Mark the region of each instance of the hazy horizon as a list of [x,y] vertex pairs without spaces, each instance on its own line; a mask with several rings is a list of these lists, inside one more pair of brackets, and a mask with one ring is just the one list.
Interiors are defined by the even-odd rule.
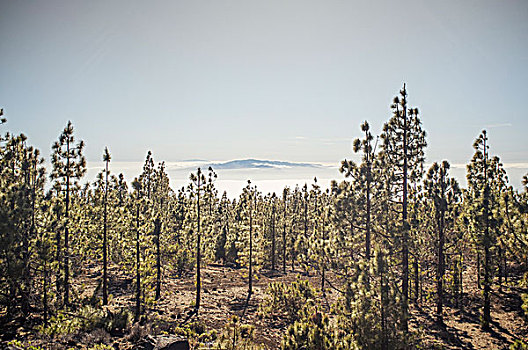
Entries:
[[[341,181],[346,179],[339,171],[340,163],[315,163],[322,167],[306,168],[283,168],[259,169],[255,168],[237,169],[214,169],[218,176],[215,185],[221,194],[226,191],[230,199],[239,195],[247,183],[247,180],[251,180],[252,184],[257,186],[258,190],[265,194],[274,192],[278,194],[287,186],[293,189],[297,184],[301,187],[306,183],[309,187],[314,183],[313,178],[317,176],[318,184],[324,189],[328,188],[332,180]],[[205,166],[215,162],[225,162],[231,160],[218,160],[210,161],[204,160],[199,162],[193,161],[186,161],[166,162],[166,167],[172,189],[176,191],[189,183],[189,175],[199,167],[206,172]],[[112,174],[116,175],[122,172],[129,183],[142,172],[143,161],[115,162],[111,161],[110,170]],[[505,163],[505,167],[511,184],[515,189],[521,189],[522,176],[528,171],[528,163]],[[464,188],[466,185],[466,164],[455,163],[451,165],[450,173]],[[87,168],[87,173],[82,181],[94,182],[97,173],[103,170],[104,165],[102,161],[89,161]],[[426,171],[432,163],[425,163]],[[154,156],[156,165],[160,162]],[[357,157],[352,157],[357,161]]]

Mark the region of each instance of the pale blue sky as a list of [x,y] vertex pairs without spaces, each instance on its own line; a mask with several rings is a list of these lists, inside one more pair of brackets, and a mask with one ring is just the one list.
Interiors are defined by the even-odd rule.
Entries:
[[379,132],[383,123],[390,117],[389,104],[403,83],[407,81],[410,103],[420,108],[424,125],[428,133],[428,162],[447,159],[454,163],[466,163],[472,155],[471,145],[481,129],[488,128],[492,152],[508,164],[528,162],[528,93],[528,1],[229,1],[0,1],[0,104],[6,111],[9,131],[26,132],[31,143],[42,149],[46,156],[68,119],[72,120],[79,136],[87,142],[86,156],[89,160],[98,161],[106,145],[116,161],[141,161],[149,148],[158,160],[259,158],[298,161],[335,162],[350,155],[350,140],[359,134],[359,124],[365,119],[370,121],[374,132]]

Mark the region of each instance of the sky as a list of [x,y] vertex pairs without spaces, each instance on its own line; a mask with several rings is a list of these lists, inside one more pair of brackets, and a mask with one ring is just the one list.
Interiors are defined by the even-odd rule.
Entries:
[[178,161],[190,159],[221,160],[250,158],[338,164],[343,158],[353,158],[350,141],[360,135],[360,123],[367,119],[376,135],[390,116],[389,103],[406,82],[410,105],[418,107],[428,136],[427,163],[447,159],[462,170],[473,154],[472,143],[482,129],[488,129],[491,154],[499,156],[511,173],[512,183],[519,188],[521,175],[528,172],[528,114],[525,104],[528,88],[528,1],[337,1],[289,0],[265,1],[16,1],[0,0],[0,104],[9,122],[1,129],[24,134],[48,157],[52,145],[69,119],[74,123],[77,138],[85,140],[88,163],[99,166],[105,145],[109,147],[115,167],[120,162],[142,162],[148,149],[153,152],[155,160]]

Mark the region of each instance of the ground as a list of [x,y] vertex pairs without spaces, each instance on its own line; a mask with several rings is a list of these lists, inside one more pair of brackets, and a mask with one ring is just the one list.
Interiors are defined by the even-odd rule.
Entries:
[[[146,334],[156,334],[164,331],[169,333],[179,326],[200,320],[207,330],[215,329],[220,332],[232,315],[238,315],[244,323],[254,325],[256,340],[270,349],[278,348],[283,334],[288,325],[283,322],[263,319],[257,315],[258,306],[265,296],[265,291],[269,282],[281,282],[290,283],[299,277],[310,280],[314,286],[319,286],[320,279],[318,275],[306,276],[299,271],[288,270],[286,274],[260,271],[254,281],[254,293],[246,310],[247,286],[247,270],[217,265],[208,265],[202,269],[202,295],[199,315],[192,315],[192,305],[195,299],[195,278],[192,274],[182,277],[165,275],[161,300],[156,303],[152,303],[146,308],[142,326],[134,331],[139,334],[135,338],[128,334],[118,334],[112,335],[99,333],[54,339],[43,337],[35,328],[20,327],[16,328],[16,337],[25,342],[51,349],[76,348],[88,348],[88,344],[95,339],[104,339],[105,343],[120,349],[129,349],[138,348],[134,340]],[[472,270],[466,272],[465,296],[462,310],[448,303],[445,308],[445,327],[437,326],[434,319],[434,299],[425,297],[420,303],[411,303],[411,331],[421,340],[421,348],[464,349],[507,349],[515,339],[528,339],[528,328],[523,318],[521,307],[520,291],[516,287],[504,286],[501,291],[494,287],[492,298],[492,320],[491,331],[485,332],[480,327],[481,292],[472,278]],[[108,309],[115,312],[124,307],[133,310],[134,300],[134,284],[131,278],[115,266],[110,269],[110,294],[112,295]],[[100,279],[100,271],[94,266],[91,273],[83,274],[83,279],[78,279],[75,284],[84,298],[93,293]],[[14,335],[9,325],[3,324],[3,344]],[[328,303],[336,299],[338,293],[328,290],[327,295]]]
[[517,281],[512,280],[499,291],[497,285],[492,289],[491,302],[491,317],[492,321],[490,331],[483,331],[480,325],[480,316],[482,308],[482,290],[477,287],[474,269],[470,268],[463,277],[468,281],[465,285],[463,307],[457,308],[448,304],[445,308],[445,328],[437,326],[434,321],[434,303],[422,306],[412,305],[412,327],[420,333],[427,348],[458,349],[508,349],[510,344],[519,339],[528,341],[528,324],[524,319],[521,307],[522,302],[519,294],[528,292],[515,287]]

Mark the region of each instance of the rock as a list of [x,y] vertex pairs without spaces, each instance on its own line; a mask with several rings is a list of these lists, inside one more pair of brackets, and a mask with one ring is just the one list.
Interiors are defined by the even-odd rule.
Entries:
[[144,350],[154,350],[154,348],[156,345],[156,339],[149,335],[147,335],[143,341],[142,348]]
[[168,336],[166,337],[160,337],[157,342],[155,350],[188,350],[190,349],[189,342],[185,339],[173,336]]
[[238,264],[236,264],[232,262],[227,262],[225,265],[225,266],[233,269],[237,269],[238,268]]
[[168,335],[158,336],[154,337],[149,335],[144,340],[142,349],[145,350],[189,350],[190,348],[188,340],[172,335]]

